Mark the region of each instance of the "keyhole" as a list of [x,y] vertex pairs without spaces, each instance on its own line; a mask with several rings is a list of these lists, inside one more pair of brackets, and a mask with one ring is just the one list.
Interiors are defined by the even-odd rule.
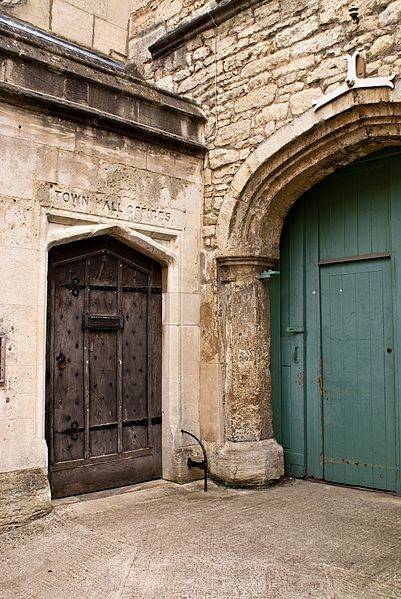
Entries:
[[388,352],[386,353],[390,353],[388,354],[392,353],[393,349],[392,351],[392,347],[387,347],[386,351]]

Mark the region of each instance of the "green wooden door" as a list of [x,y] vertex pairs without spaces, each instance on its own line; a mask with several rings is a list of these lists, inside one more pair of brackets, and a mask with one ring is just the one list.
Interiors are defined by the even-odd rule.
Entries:
[[271,299],[273,424],[276,438],[284,447],[286,473],[295,476],[308,476],[347,484],[401,491],[399,471],[400,459],[400,408],[401,370],[397,356],[401,350],[401,151],[397,149],[376,154],[339,170],[305,193],[292,208],[284,224],[280,249],[279,277],[270,280]]
[[321,266],[322,395],[324,478],[331,481],[380,489],[395,489],[396,479],[396,445],[394,387],[393,320],[391,285],[391,261],[387,260],[366,260]]
[[283,233],[282,242],[282,268],[290,275],[280,280],[280,277],[272,279],[271,284],[272,299],[277,307],[277,318],[272,318],[272,325],[275,329],[274,333],[279,339],[279,352],[273,352],[272,359],[272,369],[278,373],[277,377],[273,376],[273,385],[280,381],[281,391],[288,401],[282,403],[273,411],[274,419],[274,427],[285,450],[285,463],[287,472],[295,476],[305,476],[304,441],[304,358],[305,354],[304,343],[304,309],[303,305],[304,287],[303,267],[304,261],[303,245],[304,213],[301,205],[300,210],[295,210],[295,217]]

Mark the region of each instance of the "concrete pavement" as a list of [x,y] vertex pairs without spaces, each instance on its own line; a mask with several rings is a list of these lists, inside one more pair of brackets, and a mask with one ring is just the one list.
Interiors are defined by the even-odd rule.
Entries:
[[181,486],[163,481],[157,481],[111,493],[96,494],[77,501],[57,504],[51,516],[0,535],[0,598],[5,599],[117,599],[296,599],[300,598],[339,599],[401,599],[401,497],[302,481],[290,481],[272,488],[257,490],[235,490],[213,485],[206,495],[199,482]]

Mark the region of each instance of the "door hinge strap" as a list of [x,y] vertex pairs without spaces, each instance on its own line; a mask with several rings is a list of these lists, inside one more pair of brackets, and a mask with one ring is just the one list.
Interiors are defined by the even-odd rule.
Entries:
[[[162,423],[162,416],[158,416],[150,419],[146,418],[126,421],[122,422],[122,426],[146,426],[149,422],[153,425],[160,424]],[[84,427],[79,427],[77,420],[71,423],[71,427],[60,432],[60,434],[70,435],[73,440],[77,440],[78,436],[78,433],[84,432]],[[112,422],[110,423],[106,423],[95,425],[89,426],[89,431],[95,431],[108,429],[117,427],[119,422]]]

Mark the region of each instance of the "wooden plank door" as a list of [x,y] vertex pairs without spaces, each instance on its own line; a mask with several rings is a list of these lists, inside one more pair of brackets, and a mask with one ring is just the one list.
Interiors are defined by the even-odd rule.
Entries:
[[270,283],[272,336],[273,406],[273,422],[275,435],[284,448],[286,475],[305,476],[304,437],[304,300],[304,212],[303,205],[295,206],[293,217],[283,232],[281,243],[281,255],[280,270],[285,276],[272,278]]
[[100,237],[95,240],[74,243],[51,250],[49,257],[48,339],[47,362],[47,439],[49,447],[50,478],[53,497],[58,497],[114,487],[161,477],[161,266],[155,262],[111,238]]
[[322,389],[324,474],[324,480],[388,490],[396,490],[396,418],[394,384],[394,357],[391,276],[391,259],[375,259],[321,266]]

